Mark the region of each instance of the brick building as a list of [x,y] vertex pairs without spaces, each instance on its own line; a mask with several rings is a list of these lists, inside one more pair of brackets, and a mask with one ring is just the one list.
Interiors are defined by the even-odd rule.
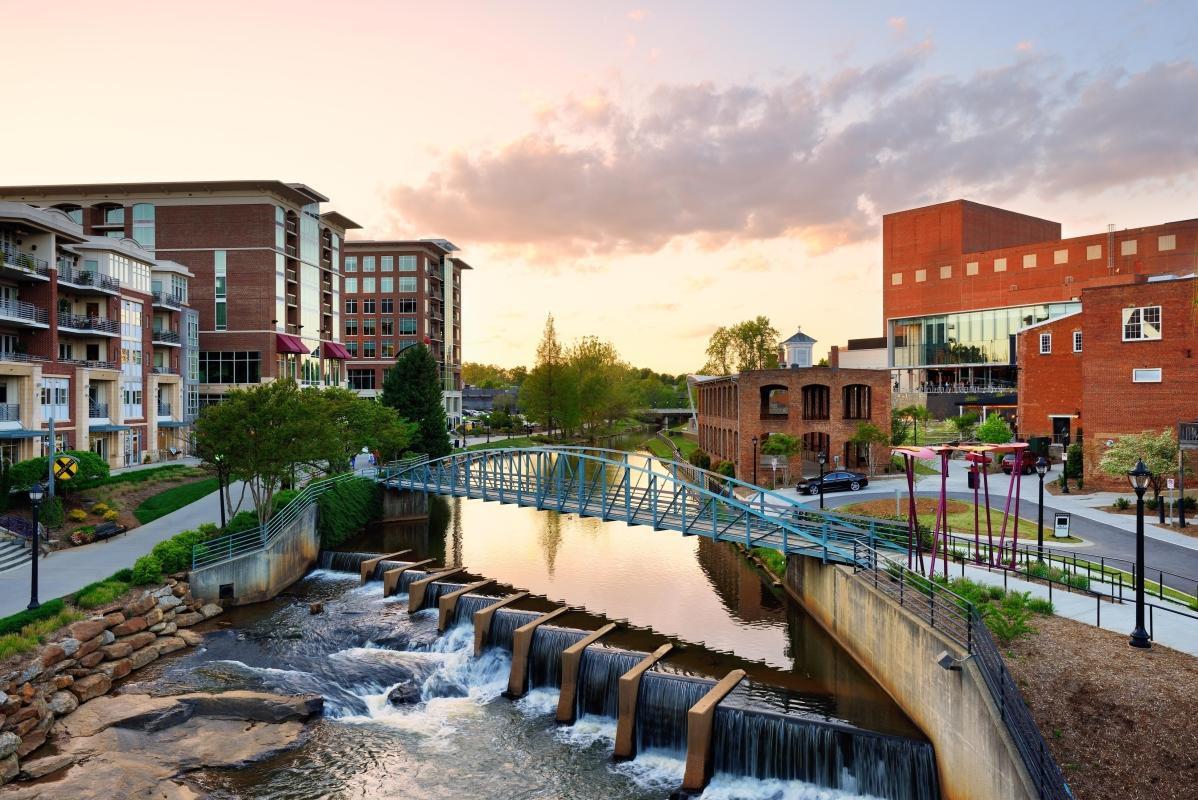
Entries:
[[58,449],[93,449],[115,467],[164,458],[184,449],[194,409],[185,402],[194,386],[186,374],[198,354],[198,317],[188,306],[192,273],[179,263],[157,259],[134,239],[88,235],[83,226],[66,212],[0,200],[0,459],[15,462],[45,453],[51,419]]
[[1057,319],[1026,327],[1018,333],[1016,346],[1019,365],[1018,429],[1023,436],[1050,436],[1062,444],[1082,436],[1086,476],[1098,477],[1098,462],[1107,442],[1123,434],[1170,428],[1175,430],[1178,422],[1198,419],[1198,324],[1195,320],[1198,280],[1192,272],[1184,277],[1129,275],[1112,278],[1107,286],[1091,286],[1080,293],[1080,309]]
[[336,339],[341,328],[341,248],[345,232],[359,226],[339,213],[320,210],[328,198],[302,184],[267,180],[92,184],[0,187],[0,199],[59,209],[88,235],[134,241],[148,256],[177,262],[194,276],[189,285],[190,305],[198,311],[198,358],[189,374],[196,391],[185,399],[189,414],[206,402],[212,402],[231,387],[288,375],[309,386],[344,385],[343,364],[348,355]]
[[[816,367],[751,371],[728,376],[695,378],[699,446],[717,460],[733,461],[738,478],[752,480],[753,436],[758,438],[758,454],[761,442],[771,433],[784,433],[802,440],[805,452],[792,458],[791,473],[810,472],[817,452],[828,453],[828,468],[864,469],[868,461],[865,448],[849,442],[861,422],[870,422],[885,431],[890,430],[891,386],[887,370],[847,369]],[[759,456],[759,478],[770,468]]]
[[346,241],[343,254],[344,292],[342,339],[350,359],[347,366],[349,387],[368,397],[381,392],[385,373],[403,349],[424,342],[440,365],[446,416],[451,427],[456,427],[462,420],[461,345],[461,295],[463,271],[472,268],[456,254],[459,248],[444,239],[408,241]]
[[1020,329],[1077,312],[1084,290],[1131,276],[1156,275],[1193,270],[1198,242],[1198,219],[1064,238],[1059,223],[963,200],[958,200],[883,216],[883,312],[889,364],[898,383],[896,403],[925,403],[940,413],[956,413],[963,408],[1015,408],[1017,365],[1012,339]]

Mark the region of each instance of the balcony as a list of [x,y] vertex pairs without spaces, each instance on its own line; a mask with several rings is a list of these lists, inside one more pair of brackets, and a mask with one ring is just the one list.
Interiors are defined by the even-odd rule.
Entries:
[[19,280],[26,280],[32,278],[49,279],[50,273],[48,261],[20,251],[13,244],[6,242],[0,242],[0,265],[3,269],[5,276]]
[[0,422],[20,422],[20,408],[19,404],[0,404]]
[[293,258],[297,257],[297,246],[292,244],[286,244],[285,247],[285,251],[287,255]]
[[87,369],[117,370],[120,366],[114,361],[90,360],[68,359],[61,359],[60,357],[59,362],[65,364],[72,364]]
[[297,283],[297,271],[289,268],[286,272],[286,278],[287,282],[292,283]]
[[0,350],[0,361],[24,363],[39,363],[48,360],[41,356],[33,355],[26,353],[7,350]]
[[108,275],[92,271],[78,269],[72,265],[64,264],[60,258],[58,272],[59,282],[76,287],[86,293],[90,291],[98,293],[114,294],[120,292],[120,280]]
[[157,375],[178,375],[179,373],[177,369],[169,366],[160,366],[156,365],[152,367],[151,373]]
[[160,291],[152,291],[152,302],[154,306],[172,309],[178,309],[185,305],[183,301],[171,294]]
[[293,293],[288,293],[286,296],[286,302],[288,306],[297,306],[297,295]]
[[33,327],[49,327],[48,311],[33,304],[17,300],[0,300],[0,318],[10,321],[27,324]]
[[172,405],[168,402],[160,402],[157,405],[157,413],[159,417],[170,417],[172,413]]
[[180,335],[176,332],[162,329],[152,329],[152,342],[155,344],[161,344],[169,346],[181,346],[181,340]]
[[115,320],[92,316],[86,316],[69,313],[59,313],[58,318],[58,327],[61,331],[67,328],[68,332],[95,333],[105,335],[120,336],[120,324]]
[[93,401],[89,401],[89,419],[105,419],[109,417],[108,405],[105,403],[101,403]]

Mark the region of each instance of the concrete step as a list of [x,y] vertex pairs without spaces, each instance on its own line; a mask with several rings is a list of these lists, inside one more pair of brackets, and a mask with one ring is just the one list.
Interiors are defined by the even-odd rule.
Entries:
[[0,543],[0,571],[4,571],[18,567],[22,565],[30,560],[30,550],[21,544],[12,542]]

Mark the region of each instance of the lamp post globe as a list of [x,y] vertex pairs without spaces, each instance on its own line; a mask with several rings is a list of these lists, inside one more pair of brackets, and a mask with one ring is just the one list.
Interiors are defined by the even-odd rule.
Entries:
[[1049,467],[1047,459],[1043,456],[1040,456],[1035,463],[1035,470],[1039,479],[1038,518],[1037,532],[1038,550],[1037,554],[1039,562],[1043,562],[1044,505],[1044,479]]
[[1135,590],[1136,623],[1129,639],[1130,646],[1145,649],[1151,647],[1151,640],[1144,626],[1144,494],[1152,478],[1152,474],[1141,459],[1137,461],[1135,467],[1127,473],[1131,485],[1137,496],[1136,529]]
[[39,516],[40,506],[44,496],[44,488],[40,482],[36,482],[29,488],[29,498],[32,510],[33,528],[31,562],[31,600],[27,607],[31,610],[40,607],[38,596],[38,562],[40,551],[40,525]]

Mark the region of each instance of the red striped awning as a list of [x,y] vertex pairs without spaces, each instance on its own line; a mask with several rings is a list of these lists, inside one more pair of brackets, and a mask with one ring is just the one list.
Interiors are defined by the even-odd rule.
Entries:
[[308,354],[309,350],[304,346],[301,340],[297,337],[284,334],[277,334],[277,352],[282,353]]
[[350,353],[340,344],[335,342],[324,342],[322,345],[323,354],[325,358],[344,360],[349,360],[351,357]]

